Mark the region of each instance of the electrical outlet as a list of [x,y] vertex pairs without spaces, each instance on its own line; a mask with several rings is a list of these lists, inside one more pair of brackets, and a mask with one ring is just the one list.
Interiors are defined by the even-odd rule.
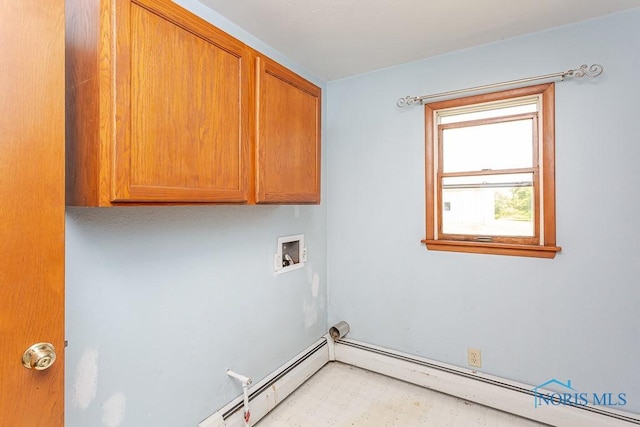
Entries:
[[468,365],[473,367],[482,368],[481,353],[480,349],[470,348],[468,348]]

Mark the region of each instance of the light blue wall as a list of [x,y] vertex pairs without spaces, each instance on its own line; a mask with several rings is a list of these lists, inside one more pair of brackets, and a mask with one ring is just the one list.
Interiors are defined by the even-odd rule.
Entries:
[[[105,426],[160,427],[193,426],[242,393],[242,389],[224,374],[230,368],[260,380],[327,332],[326,251],[326,209],[324,203],[319,206],[201,206],[102,208],[68,208],[66,218],[66,334],[69,344],[66,353],[66,426],[71,427]],[[324,88],[323,82],[194,0],[181,0],[181,4]],[[273,259],[278,237],[304,233],[309,259],[305,268],[277,276],[273,273]]]
[[[328,90],[323,160],[323,205],[319,206],[227,206],[139,207],[106,209],[70,208],[67,212],[67,298],[66,407],[67,426],[193,426],[242,392],[223,372],[230,367],[259,380],[326,332],[328,307],[330,324],[342,319],[349,320],[354,338],[465,367],[467,346],[481,348],[485,372],[536,385],[552,377],[571,380],[578,390],[628,392],[629,410],[640,413],[640,388],[636,380],[640,355],[640,291],[636,284],[640,271],[638,254],[640,204],[635,196],[640,180],[635,170],[640,156],[640,122],[637,118],[640,10],[626,13],[329,83],[325,83],[195,0],[177,2]],[[599,61],[607,73],[595,82],[566,82],[557,85],[557,181],[558,241],[564,251],[553,260],[429,252],[419,242],[424,236],[424,157],[422,108],[398,109],[394,105],[399,96],[425,94],[557,71]],[[275,277],[271,268],[277,236],[304,233],[311,260],[305,269]],[[319,281],[319,292],[314,298],[313,281]]]
[[[569,379],[580,392],[627,392],[627,411],[640,412],[640,384],[638,380],[640,353],[640,311],[639,200],[640,122],[638,114],[640,55],[640,8],[624,13],[328,83],[328,244],[329,324],[344,318],[352,325],[350,337],[463,367],[466,363],[467,346],[482,349],[483,372],[534,385],[556,378]],[[425,234],[423,109],[418,106],[398,110],[394,104],[399,97],[434,93],[565,70],[583,64],[602,63],[606,74],[594,81],[567,81],[556,85],[557,240],[563,251],[553,260],[427,251],[420,241]]]

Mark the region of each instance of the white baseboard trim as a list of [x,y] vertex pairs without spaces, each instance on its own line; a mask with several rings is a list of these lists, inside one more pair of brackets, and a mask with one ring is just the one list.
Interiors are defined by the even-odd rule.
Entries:
[[636,415],[592,405],[569,406],[560,404],[535,408],[533,386],[515,382],[441,363],[349,339],[341,339],[334,344],[335,360],[404,381],[533,420],[555,426],[584,427],[588,426],[613,427],[640,425],[640,420]]
[[[341,339],[335,343],[328,335],[313,344],[260,382],[250,387],[249,396],[250,400],[251,426],[256,423],[330,361],[336,361],[371,371],[529,419],[554,426],[565,427],[618,427],[640,425],[640,419],[637,415],[591,405],[570,406],[566,405],[553,405],[535,408],[533,386],[442,363],[350,339]],[[201,422],[197,427],[243,427],[243,396],[241,395]]]
[[[252,426],[256,423],[320,369],[330,360],[330,347],[333,352],[333,341],[326,335],[264,379],[249,388],[249,404],[251,416],[250,421]],[[240,396],[198,424],[198,427],[244,427],[243,410],[243,395]]]

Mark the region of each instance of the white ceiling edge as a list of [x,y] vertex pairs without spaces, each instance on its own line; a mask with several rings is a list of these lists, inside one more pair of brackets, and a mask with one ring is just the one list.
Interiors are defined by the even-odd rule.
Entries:
[[588,20],[640,6],[639,0],[450,0],[437,2],[425,0],[198,0],[203,4],[327,82],[330,81],[502,40]]

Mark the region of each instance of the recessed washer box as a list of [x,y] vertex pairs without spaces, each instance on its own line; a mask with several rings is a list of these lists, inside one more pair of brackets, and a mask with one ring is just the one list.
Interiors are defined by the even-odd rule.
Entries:
[[306,248],[304,244],[304,234],[278,237],[277,251],[275,255],[275,271],[279,274],[304,267],[306,260]]

